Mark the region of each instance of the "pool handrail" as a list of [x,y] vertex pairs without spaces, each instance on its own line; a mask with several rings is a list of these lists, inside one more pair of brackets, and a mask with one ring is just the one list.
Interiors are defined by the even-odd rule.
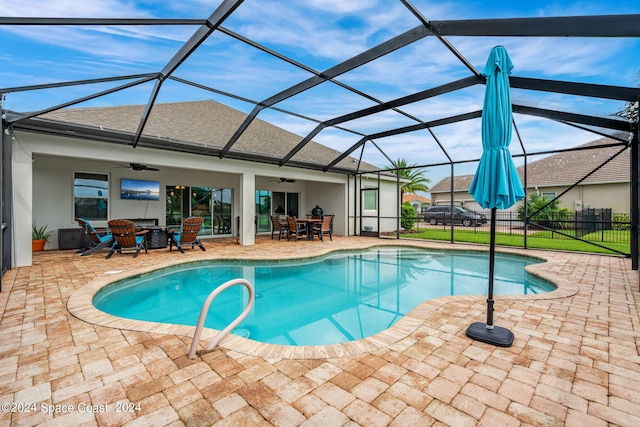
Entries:
[[189,360],[195,358],[198,346],[204,325],[205,320],[210,306],[214,299],[223,291],[232,286],[240,284],[244,285],[247,289],[249,293],[249,300],[243,312],[223,330],[219,332],[207,348],[207,351],[210,351],[218,345],[220,341],[248,315],[253,306],[255,298],[255,293],[253,285],[245,279],[238,278],[230,280],[219,286],[211,292],[203,304],[188,356]]

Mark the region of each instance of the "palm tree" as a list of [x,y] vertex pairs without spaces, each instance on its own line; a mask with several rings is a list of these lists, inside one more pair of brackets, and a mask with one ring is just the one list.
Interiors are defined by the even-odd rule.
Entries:
[[[627,102],[623,108],[617,112],[613,114],[613,115],[627,120],[631,122],[637,122],[639,117],[639,108],[638,104],[634,101],[635,102]],[[640,71],[638,75],[640,79]]]
[[624,108],[613,114],[616,116],[627,120],[631,122],[634,122],[638,120],[638,106],[637,102],[627,102]]
[[416,168],[416,164],[408,164],[406,159],[400,158],[391,166],[395,169],[390,171],[404,180],[400,189],[401,193],[401,201],[403,196],[405,193],[414,194],[418,191],[428,191],[429,189],[428,185],[431,181],[423,175],[428,171],[423,168]]

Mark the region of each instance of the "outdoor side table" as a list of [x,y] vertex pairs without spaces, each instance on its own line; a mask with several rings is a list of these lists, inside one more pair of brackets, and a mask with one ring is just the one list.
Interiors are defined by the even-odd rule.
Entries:
[[148,231],[146,235],[148,249],[159,249],[166,248],[168,244],[168,238],[166,229],[159,227],[144,227]]

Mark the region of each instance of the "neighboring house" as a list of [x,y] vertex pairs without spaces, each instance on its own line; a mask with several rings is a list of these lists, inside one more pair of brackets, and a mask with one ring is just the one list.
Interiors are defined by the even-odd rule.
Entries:
[[421,214],[425,212],[431,205],[431,200],[422,196],[415,194],[404,194],[402,201],[403,203],[407,202],[411,204],[417,214]]
[[[378,170],[349,156],[336,164],[334,169],[324,172],[323,167],[340,155],[336,150],[311,141],[293,156],[289,164],[281,166],[276,162],[298,144],[303,138],[256,118],[223,158],[217,155],[248,115],[214,101],[198,101],[154,105],[137,148],[131,146],[145,105],[64,109],[15,123],[13,129],[12,167],[13,203],[12,227],[13,231],[12,266],[30,265],[32,256],[30,244],[32,224],[47,225],[50,230],[77,231],[76,217],[86,217],[97,227],[105,227],[108,219],[131,218],[145,225],[172,225],[191,215],[201,215],[207,218],[202,237],[237,236],[241,245],[252,245],[255,234],[270,231],[270,215],[281,207],[287,214],[304,217],[318,204],[327,214],[335,214],[333,226],[335,235],[359,234],[361,223],[350,220],[360,213],[358,190],[369,189],[362,211],[368,215],[389,215],[382,200],[397,200],[397,178],[393,175],[353,177],[353,172]],[[59,248],[58,235],[47,244],[46,249]],[[131,187],[143,184],[142,190]]]
[[[527,195],[535,193],[547,199],[552,199],[566,190],[575,183],[586,177],[581,183],[560,197],[560,207],[575,211],[590,208],[611,208],[613,213],[629,213],[630,173],[630,149],[625,151],[603,166],[596,170],[602,164],[623,148],[619,146],[594,149],[588,148],[615,143],[611,138],[602,138],[579,146],[577,150],[564,152],[533,161],[529,160],[527,167]],[[463,205],[473,210],[483,210],[468,192],[474,175],[454,176],[454,204]],[[451,204],[451,178],[444,178],[430,188],[433,205]],[[518,171],[524,185],[524,166],[519,166]],[[521,202],[509,209],[514,211]]]

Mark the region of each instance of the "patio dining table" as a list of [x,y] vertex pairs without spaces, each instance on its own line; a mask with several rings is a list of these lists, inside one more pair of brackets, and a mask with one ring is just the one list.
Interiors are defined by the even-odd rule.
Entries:
[[305,224],[306,225],[307,237],[308,240],[313,240],[313,236],[312,231],[314,223],[315,224],[321,224],[323,219],[319,218],[296,218],[296,222],[301,224]]

